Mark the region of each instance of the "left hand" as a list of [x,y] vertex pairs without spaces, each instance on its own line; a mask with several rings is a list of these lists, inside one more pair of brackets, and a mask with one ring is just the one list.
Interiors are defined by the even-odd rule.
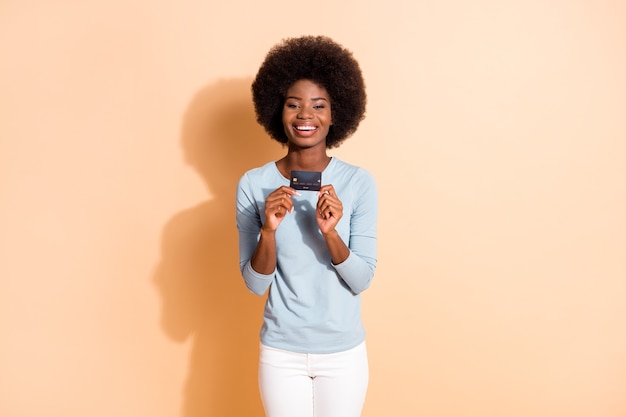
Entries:
[[320,188],[318,202],[316,208],[316,220],[322,234],[326,234],[333,231],[343,215],[343,207],[342,203],[338,198],[332,185],[325,185]]

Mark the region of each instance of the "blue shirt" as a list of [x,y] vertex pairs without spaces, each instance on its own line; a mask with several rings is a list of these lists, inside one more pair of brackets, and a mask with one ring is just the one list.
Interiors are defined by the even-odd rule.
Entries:
[[276,230],[277,268],[269,275],[261,274],[252,269],[250,260],[256,248],[264,220],[264,206],[266,197],[273,191],[283,185],[289,186],[289,180],[280,173],[274,161],[246,172],[240,180],[237,188],[236,217],[239,239],[240,268],[247,287],[255,294],[263,295],[269,287],[261,333],[261,342],[269,347],[304,353],[335,353],[353,348],[365,340],[365,330],[362,323],[360,293],[369,287],[376,267],[376,233],[378,206],[377,190],[373,177],[363,169],[346,163],[334,157],[322,173],[322,184],[332,184],[343,205],[343,215],[335,229],[351,251],[348,258],[340,264],[333,264],[327,246],[316,222],[315,213],[318,198],[316,191],[298,191],[302,195],[293,197],[294,211],[287,214]]

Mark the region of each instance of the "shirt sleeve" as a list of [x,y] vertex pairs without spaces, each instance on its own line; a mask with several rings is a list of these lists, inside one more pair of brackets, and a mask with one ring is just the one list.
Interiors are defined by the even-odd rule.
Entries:
[[350,236],[348,246],[350,250],[350,254],[346,260],[333,266],[338,273],[354,293],[358,294],[370,286],[376,268],[377,258],[377,228],[378,206],[378,194],[376,184],[372,176],[366,170],[360,169],[353,180],[354,188],[354,205],[350,217]]
[[260,235],[260,230],[262,226],[258,205],[251,192],[250,181],[246,174],[240,180],[237,188],[236,199],[236,222],[238,231],[239,261],[240,270],[247,288],[253,293],[259,295],[263,295],[269,287],[273,280],[276,272],[267,275],[256,272],[251,266],[250,260],[257,246]]

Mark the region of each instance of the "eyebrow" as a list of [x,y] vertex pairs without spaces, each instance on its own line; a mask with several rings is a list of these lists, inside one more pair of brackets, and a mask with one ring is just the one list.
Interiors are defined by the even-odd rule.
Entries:
[[[326,98],[320,97],[315,97],[310,100],[312,101],[317,101],[321,100],[328,101]],[[300,100],[304,100],[300,97],[294,96],[287,96],[286,99],[291,99]]]

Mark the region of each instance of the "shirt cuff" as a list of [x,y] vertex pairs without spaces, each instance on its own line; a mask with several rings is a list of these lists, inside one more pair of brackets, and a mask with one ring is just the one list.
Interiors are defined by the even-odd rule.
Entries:
[[244,267],[243,273],[244,279],[248,288],[254,293],[261,295],[265,292],[271,283],[276,273],[276,268],[272,273],[268,274],[262,274],[254,270],[251,265],[250,260]]

